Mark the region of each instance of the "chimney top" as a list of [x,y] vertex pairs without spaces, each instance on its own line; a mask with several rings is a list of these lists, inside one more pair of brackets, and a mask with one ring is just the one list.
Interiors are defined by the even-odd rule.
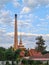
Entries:
[[17,17],[17,14],[15,14],[15,17]]

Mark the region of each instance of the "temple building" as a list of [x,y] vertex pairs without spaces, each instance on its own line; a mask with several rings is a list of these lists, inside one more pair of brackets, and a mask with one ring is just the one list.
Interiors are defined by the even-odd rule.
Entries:
[[15,14],[15,25],[14,36],[14,50],[21,49],[25,50],[23,49],[25,49],[23,44],[22,41],[22,37],[20,33],[20,41],[18,46],[18,33],[17,22],[17,14]]
[[49,60],[49,53],[44,55],[42,54],[40,53],[42,52],[38,52],[34,49],[32,49],[28,50],[28,54],[29,55],[25,56],[25,51],[26,49],[23,44],[22,39],[22,35],[20,33],[20,40],[18,45],[18,32],[17,28],[18,30],[17,25],[17,14],[15,14],[15,25],[14,38],[14,50],[21,49],[22,51],[21,50],[20,55],[22,58],[23,56],[25,60],[26,59],[29,60],[27,59],[32,60]]
[[20,33],[20,41],[18,47],[20,49],[25,50],[24,46],[22,42],[22,37]]

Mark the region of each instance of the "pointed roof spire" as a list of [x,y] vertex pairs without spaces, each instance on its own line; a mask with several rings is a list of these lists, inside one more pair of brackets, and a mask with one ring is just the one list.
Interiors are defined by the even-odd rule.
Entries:
[[21,49],[25,49],[23,44],[22,41],[22,37],[20,33],[20,37],[19,48]]

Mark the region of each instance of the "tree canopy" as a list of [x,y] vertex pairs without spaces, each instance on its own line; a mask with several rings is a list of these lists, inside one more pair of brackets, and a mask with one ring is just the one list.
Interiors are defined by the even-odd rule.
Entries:
[[35,39],[37,40],[35,49],[40,52],[42,52],[46,51],[45,41],[42,36],[39,36]]

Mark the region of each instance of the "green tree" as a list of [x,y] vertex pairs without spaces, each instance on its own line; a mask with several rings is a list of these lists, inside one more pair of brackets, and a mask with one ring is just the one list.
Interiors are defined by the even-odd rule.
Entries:
[[10,61],[12,61],[12,65],[16,65],[14,63],[15,58],[14,54],[16,53],[12,50],[12,47],[11,47],[7,49],[5,53],[5,60]]
[[1,51],[5,51],[6,49],[2,47],[0,47],[0,48]]
[[28,60],[24,59],[23,58],[22,63],[24,65],[29,65]]
[[38,40],[36,43],[37,46],[35,48],[36,50],[42,53],[43,52],[46,50],[45,41],[42,37],[43,36],[39,36],[35,39]]
[[6,49],[2,47],[0,47],[0,61],[5,60],[5,51]]
[[5,55],[5,60],[12,60],[10,61],[15,60],[14,57],[14,50],[13,52],[10,48],[6,50]]
[[34,60],[28,60],[29,65],[34,65]]
[[21,58],[20,59],[20,55],[21,49],[17,49],[15,52],[14,56],[17,64],[18,65],[19,62]]
[[17,49],[15,52],[15,56],[14,54],[16,60],[17,59],[21,56],[20,55],[21,49]]

